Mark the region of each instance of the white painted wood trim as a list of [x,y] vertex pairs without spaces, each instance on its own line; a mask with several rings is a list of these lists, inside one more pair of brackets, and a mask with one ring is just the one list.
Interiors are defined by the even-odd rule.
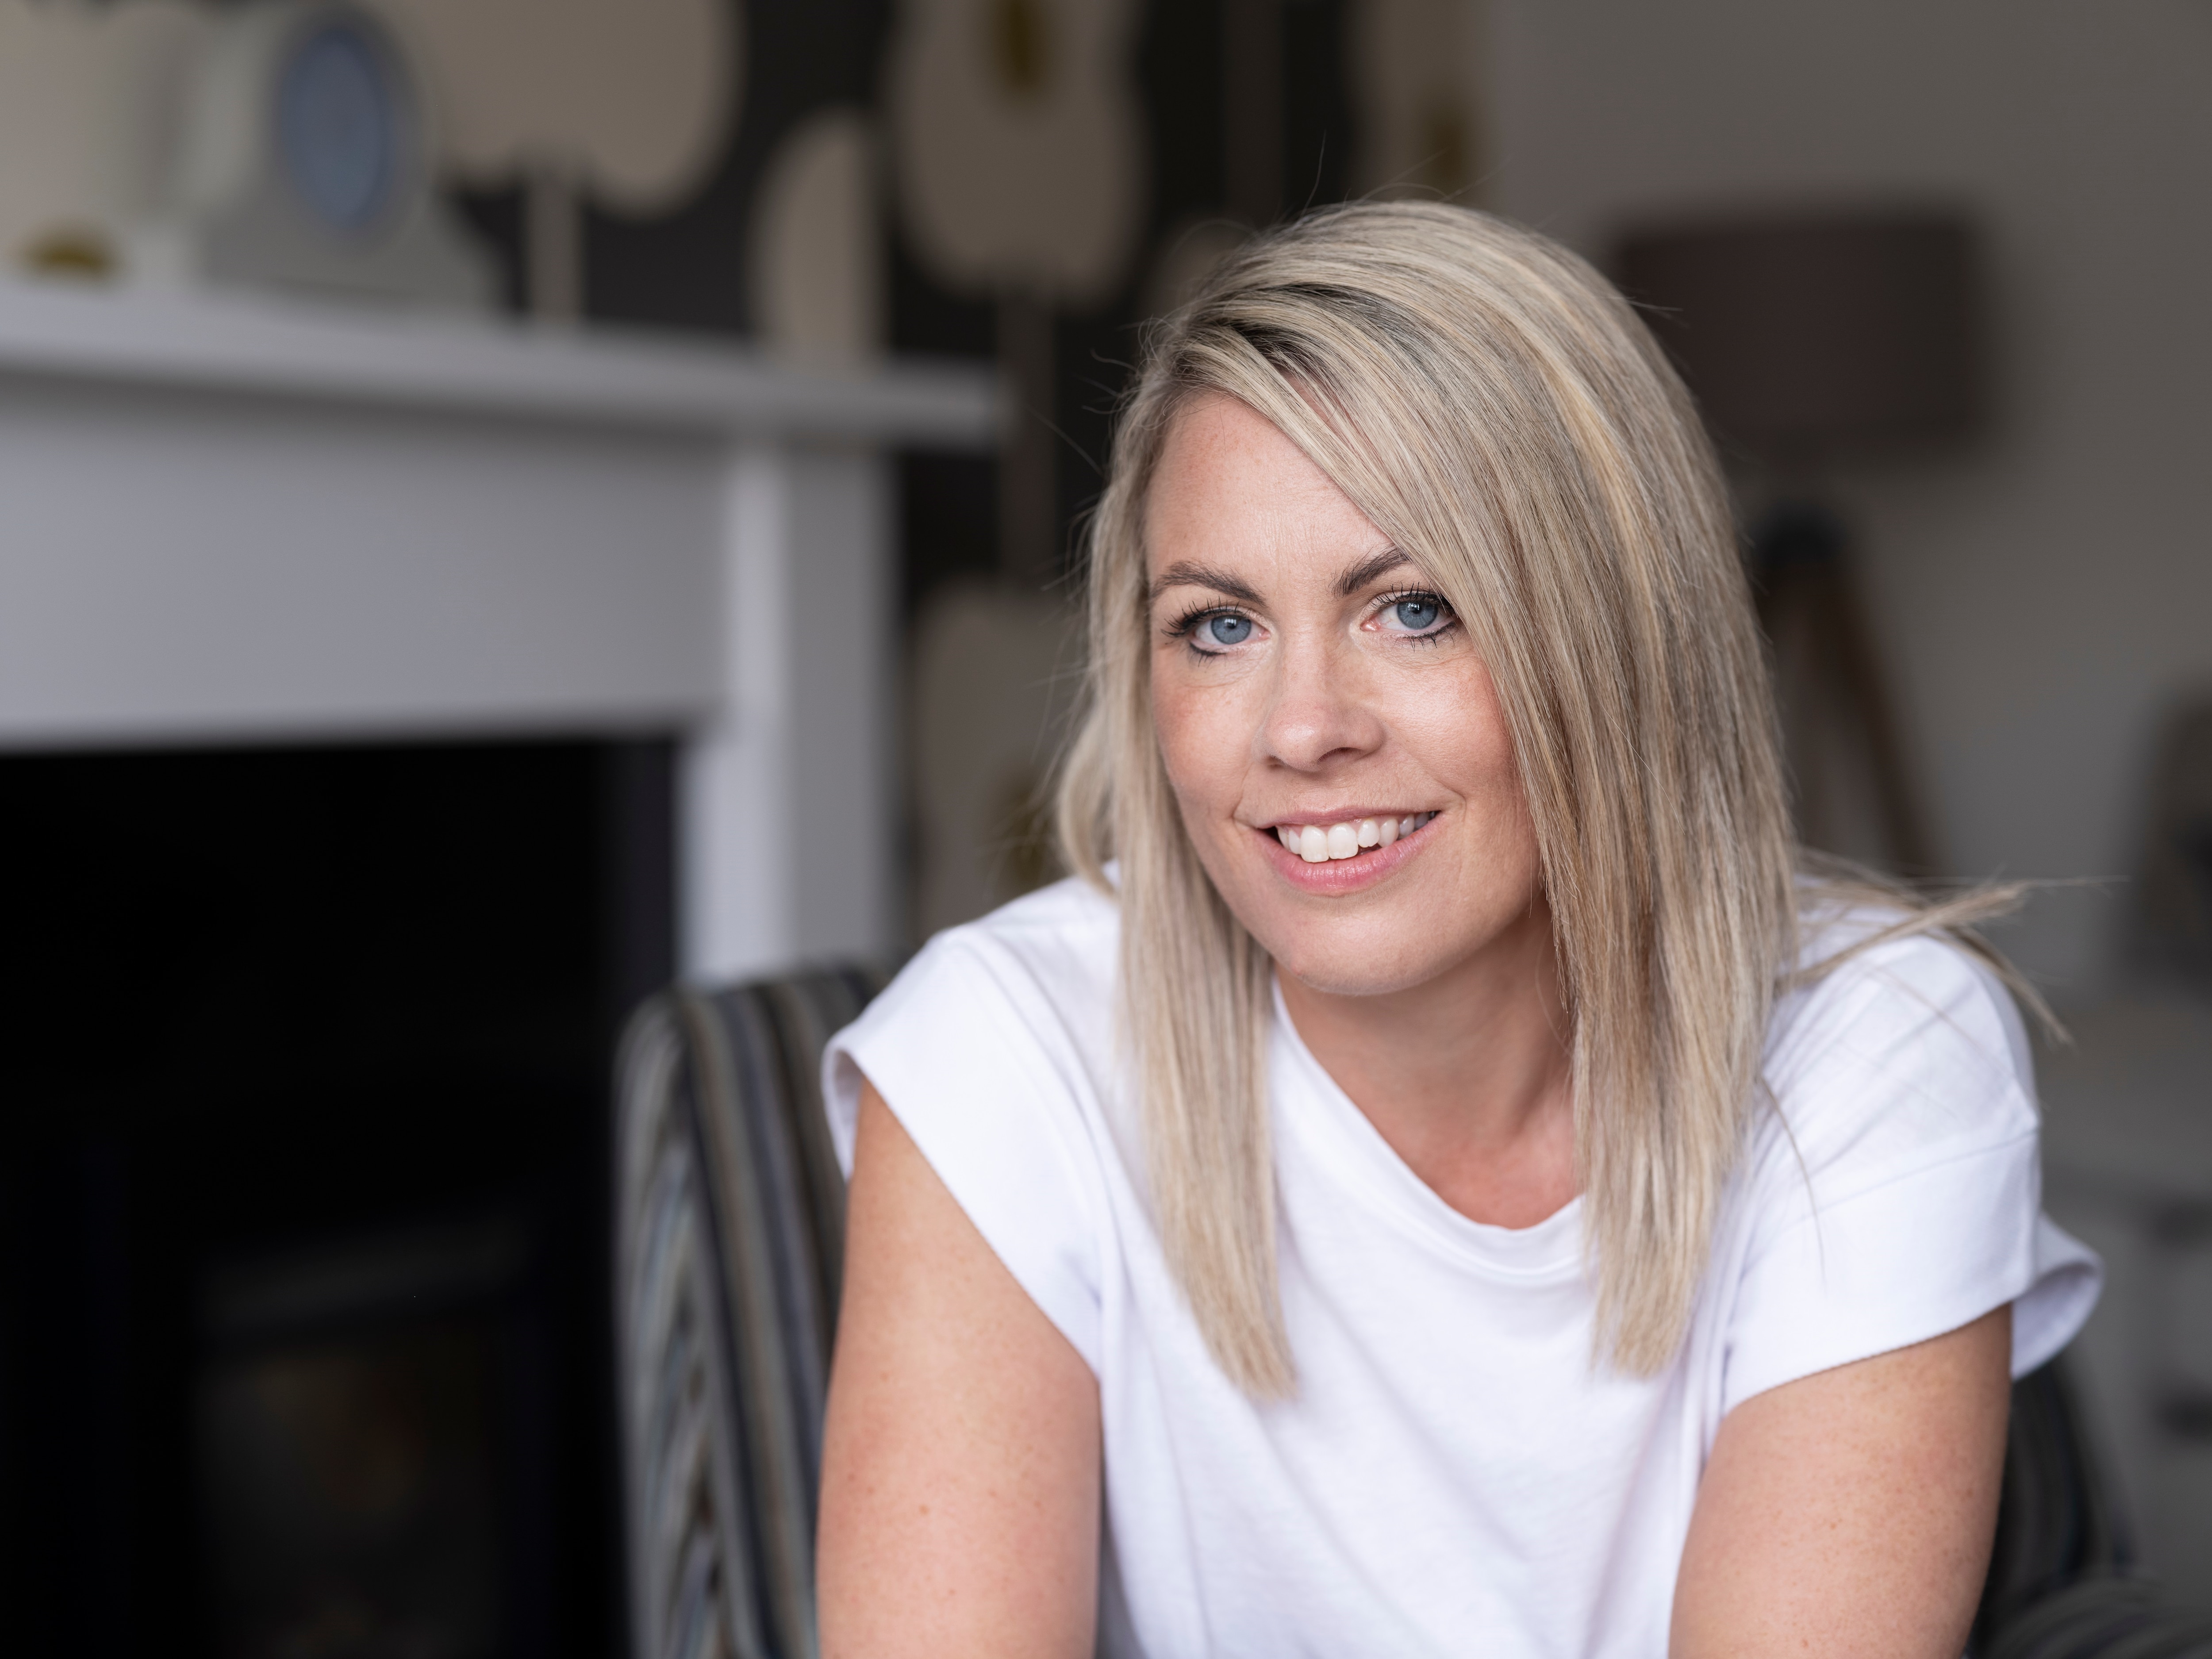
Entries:
[[684,750],[679,782],[680,965],[696,981],[724,981],[779,970],[808,960],[885,954],[898,937],[899,869],[890,718],[894,630],[892,492],[887,462],[878,455],[761,443],[735,452],[726,475],[719,628],[725,677],[716,718],[693,729]]
[[893,743],[896,447],[989,448],[1000,401],[988,370],[900,364],[848,379],[811,375],[724,346],[185,293],[104,293],[0,285],[0,749],[532,732],[675,732],[682,741],[678,915],[682,966],[702,978],[763,974],[823,957],[884,955],[899,938],[899,869]]
[[89,289],[0,281],[0,374],[246,393],[718,434],[774,434],[790,439],[982,450],[996,442],[999,399],[991,374],[973,365],[900,362],[868,373],[823,373],[794,368],[750,349],[634,329],[553,330],[519,322],[202,291]]

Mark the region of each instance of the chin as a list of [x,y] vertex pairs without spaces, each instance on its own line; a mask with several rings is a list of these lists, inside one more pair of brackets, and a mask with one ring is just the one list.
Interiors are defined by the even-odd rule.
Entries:
[[1441,970],[1440,964],[1425,964],[1395,973],[1347,972],[1336,966],[1317,966],[1313,971],[1303,971],[1279,957],[1275,958],[1279,970],[1313,991],[1327,995],[1346,997],[1383,996],[1411,989],[1436,977]]
[[1315,992],[1334,996],[1377,996],[1405,991],[1438,975],[1449,964],[1428,951],[1407,948],[1406,929],[1389,926],[1344,927],[1310,924],[1293,918],[1271,918],[1273,926],[1248,927],[1274,962],[1279,971]]

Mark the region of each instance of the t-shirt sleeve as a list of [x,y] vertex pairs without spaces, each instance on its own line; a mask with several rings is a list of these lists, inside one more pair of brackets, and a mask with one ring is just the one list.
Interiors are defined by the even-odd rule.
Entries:
[[2014,1376],[2042,1365],[2073,1337],[2094,1307],[2102,1272],[2095,1255],[2041,1216],[2039,1141],[2030,1054],[2016,1009],[1996,976],[1954,945],[1923,937],[1879,948],[1814,987],[1767,1057],[1777,1115],[1745,1171],[1751,1211],[1747,1243],[1727,1324],[1723,1409],[1783,1382],[1936,1337],[2012,1303]]
[[872,1085],[951,1194],[1021,1286],[1097,1373],[1100,1358],[1100,1198],[1083,1100],[1089,1087],[1079,1048],[1057,1022],[1033,978],[1012,954],[957,932],[934,940],[852,1024],[832,1039],[823,1055],[823,1095],[840,1166],[850,1176],[862,1078]]

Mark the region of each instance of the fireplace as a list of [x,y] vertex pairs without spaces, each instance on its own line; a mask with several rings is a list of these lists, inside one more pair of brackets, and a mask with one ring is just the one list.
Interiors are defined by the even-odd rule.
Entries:
[[0,1291],[0,1571],[16,1651],[471,1655],[605,1652],[618,1628],[605,1247],[605,1098],[614,1031],[623,1009],[673,971],[672,746],[666,742],[538,741],[20,756],[0,760],[0,848],[16,881],[0,977],[0,1097],[9,1103],[0,1174],[7,1277]]
[[891,793],[895,452],[988,450],[998,404],[986,373],[939,364],[817,377],[726,347],[194,295],[69,293],[0,286],[0,836],[9,881],[0,1074],[0,1594],[9,1652],[439,1658],[619,1652],[623,1646],[606,1290],[606,1107],[613,1033],[627,1005],[674,971],[713,979],[890,950],[899,932],[900,830]]

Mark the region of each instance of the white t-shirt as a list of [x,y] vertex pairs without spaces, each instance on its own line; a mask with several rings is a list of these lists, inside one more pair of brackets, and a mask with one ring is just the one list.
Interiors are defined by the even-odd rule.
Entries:
[[2048,1360],[2084,1322],[2099,1289],[2096,1258],[2042,1217],[2030,1059],[2016,1011],[1992,975],[1955,948],[1926,937],[1883,945],[1780,1003],[1771,1027],[1765,1070],[1781,1112],[1763,1114],[1728,1194],[1686,1342],[1662,1375],[1632,1378],[1593,1362],[1592,1296],[1583,1272],[1579,1200],[1526,1230],[1479,1224],[1451,1209],[1403,1164],[1306,1049],[1278,1000],[1267,1061],[1280,1197],[1279,1282],[1300,1386],[1291,1401],[1255,1405],[1216,1369],[1164,1259],[1146,1200],[1133,1085],[1114,1042],[1116,907],[1071,880],[939,936],[830,1048],[823,1063],[833,1132],[848,1170],[864,1072],[989,1244],[1098,1376],[1103,1410],[1107,1532],[1101,1650],[1149,1656],[1656,1656],[1666,1650],[1673,1591],[1701,1472],[1727,1411],[1773,1385],[1942,1334],[2012,1301],[2015,1375]]

